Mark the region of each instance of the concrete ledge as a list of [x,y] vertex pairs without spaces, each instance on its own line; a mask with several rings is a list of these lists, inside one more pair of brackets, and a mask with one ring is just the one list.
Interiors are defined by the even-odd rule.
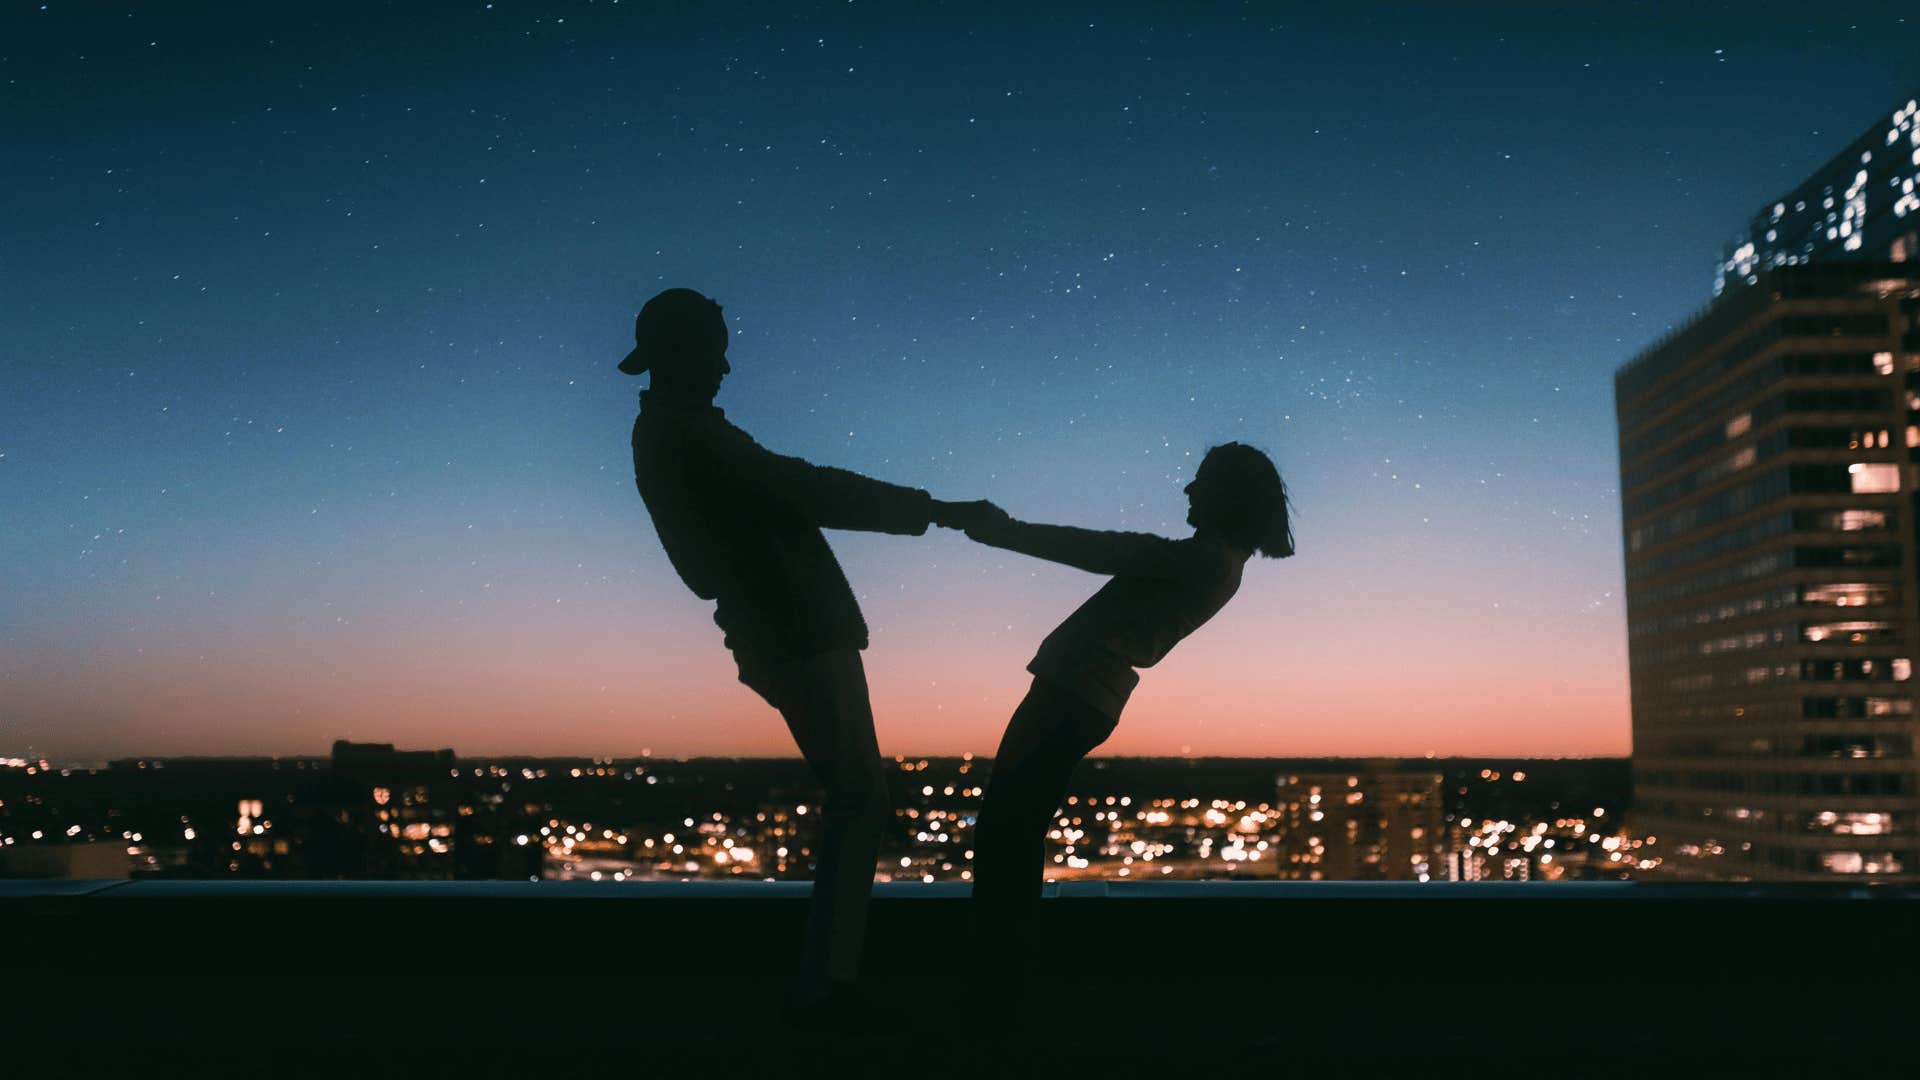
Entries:
[[[1454,965],[1465,978],[1484,965],[1499,980],[1559,977],[1573,958],[1599,950],[1621,962],[1580,965],[1585,981],[1666,977],[1710,962],[1720,971],[1873,979],[1908,975],[1890,956],[1920,956],[1920,888],[1809,885],[1681,885],[1638,883],[1507,884],[1088,882],[1051,885],[1040,911],[1047,944],[1036,963],[1077,969],[1243,974],[1315,965],[1333,974],[1358,964],[1385,965],[1417,977],[1424,964]],[[808,889],[806,883],[255,881],[138,880],[117,882],[0,882],[0,920],[11,926],[36,926],[42,948],[6,951],[0,967],[74,970],[203,973],[354,970],[419,947],[430,952],[437,972],[569,971],[585,950],[621,971],[684,970],[783,972],[792,966]],[[870,962],[876,971],[903,974],[949,966],[964,954],[967,885],[882,883],[873,906]]]
[[[1530,903],[1688,901],[1719,904],[1739,901],[1920,902],[1920,886],[1812,883],[1492,882],[1470,883],[1102,880],[1049,883],[1042,888],[1048,898],[1169,899],[1204,901],[1263,899],[1294,902],[1433,900]],[[0,879],[0,901],[73,896],[111,896],[123,900],[196,896],[219,899],[249,896],[268,898],[405,898],[426,903],[472,898],[542,898],[555,900],[754,899],[806,897],[811,884],[801,881],[457,881],[174,879],[49,880]],[[879,882],[874,895],[891,900],[954,900],[967,898],[971,887],[963,883]]]
[[982,1029],[968,1014],[979,993],[969,971],[965,886],[892,884],[877,889],[866,956],[870,984],[907,1017],[886,1033],[827,1037],[783,1027],[778,1008],[796,957],[807,886],[801,883],[142,882],[0,882],[0,923],[13,931],[0,955],[0,986],[20,992],[8,1019],[44,1038],[84,1038],[91,1054],[121,1037],[138,1044],[141,1064],[166,1047],[195,1072],[208,1060],[250,1069],[260,1050],[329,1048],[318,1074],[435,1075],[537,1076],[557,1071],[704,1076],[792,1070],[797,1059],[852,1075],[886,1062],[888,1075],[948,1076],[1050,1075],[1242,1075],[1646,1075],[1672,1065],[1684,1075],[1899,1075],[1913,1060],[1907,1001],[1920,997],[1920,889],[1812,886],[1616,884],[1067,883],[1044,903],[1029,1004],[1013,1023]]

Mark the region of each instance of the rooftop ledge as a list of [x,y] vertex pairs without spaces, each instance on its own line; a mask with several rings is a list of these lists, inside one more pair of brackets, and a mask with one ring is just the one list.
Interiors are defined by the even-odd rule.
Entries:
[[[1516,1077],[1644,1075],[1648,1059],[1755,1075],[1866,1075],[1911,1058],[1907,1002],[1920,994],[1920,887],[1632,883],[1074,882],[1048,886],[1024,1022],[983,1033],[968,1020],[965,884],[881,883],[871,913],[865,974],[878,995],[913,1014],[898,1031],[831,1040],[782,1027],[778,1006],[797,958],[806,882],[0,881],[1,985],[26,988],[16,1030],[95,1036],[103,1023],[147,1054],[160,1045],[194,1056],[268,1044],[326,1053],[434,1054],[420,1064],[433,1074],[485,1043],[485,1076],[538,1075],[592,1046],[620,1047],[627,1075],[714,1075],[790,1067],[796,1055],[870,1055],[877,1040],[901,1075],[1001,1075],[996,1056],[1014,1052],[1034,1075],[1165,1075],[1189,1073],[1199,1061],[1233,1070],[1319,1063],[1342,1075],[1410,1075],[1439,1065],[1506,1066]],[[356,1071],[365,1061],[345,1058],[320,1073]],[[203,1037],[217,1015],[219,1040]]]
[[[1723,972],[1801,969],[1809,978],[1908,976],[1910,963],[1888,969],[1892,955],[1920,956],[1920,887],[1812,884],[1261,882],[1084,881],[1048,884],[1040,908],[1039,971],[1266,977],[1271,971],[1315,969],[1334,976],[1359,966],[1427,980],[1431,963],[1452,966],[1452,977],[1506,979],[1566,978],[1572,956],[1615,958],[1580,970],[1579,979],[1671,977],[1710,962]],[[606,882],[145,880],[121,881],[0,881],[0,926],[37,926],[42,949],[0,951],[0,967],[129,972],[269,973],[296,963],[306,973],[352,972],[418,951],[440,972],[785,973],[795,965],[808,882]],[[871,910],[867,965],[872,972],[900,976],[951,971],[966,953],[968,884],[879,883]]]
[[[1829,883],[1518,882],[1218,881],[1091,880],[1046,883],[1042,895],[1049,899],[1320,902],[1352,903],[1437,900],[1483,902],[1687,901],[1718,904],[1746,901],[1920,901],[1920,886]],[[237,898],[448,901],[454,899],[577,900],[805,900],[812,886],[806,881],[508,881],[159,879],[48,880],[0,879],[0,902],[61,897],[111,897],[116,899]],[[965,901],[971,888],[965,883],[878,882],[874,896],[884,901]]]

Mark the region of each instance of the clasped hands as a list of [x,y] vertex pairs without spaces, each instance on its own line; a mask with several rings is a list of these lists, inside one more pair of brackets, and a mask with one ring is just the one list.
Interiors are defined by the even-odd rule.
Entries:
[[1000,507],[988,500],[978,500],[967,502],[949,502],[934,500],[930,517],[932,523],[942,527],[960,530],[971,534],[977,531],[988,531],[1011,522],[1011,517]]

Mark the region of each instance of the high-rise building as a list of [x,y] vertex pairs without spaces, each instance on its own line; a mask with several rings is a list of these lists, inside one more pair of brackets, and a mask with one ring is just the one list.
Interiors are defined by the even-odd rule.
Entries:
[[1275,853],[1277,877],[1299,880],[1430,880],[1444,875],[1443,776],[1435,771],[1404,771],[1391,762],[1345,772],[1283,775],[1277,781],[1276,819],[1279,826]]
[[1914,879],[1920,874],[1915,826],[1920,807],[1913,663],[1920,638],[1920,579],[1916,578],[1915,527],[1920,515],[1920,263],[1816,260],[1746,274],[1700,315],[1623,367],[1616,375],[1637,823],[1658,839],[1663,871],[1717,879]]
[[1861,260],[1902,262],[1920,258],[1920,122],[1920,100],[1909,99],[1871,127],[1795,189],[1761,209],[1722,254],[1714,290],[1716,296],[1739,284],[1753,285],[1764,270],[1816,262]]

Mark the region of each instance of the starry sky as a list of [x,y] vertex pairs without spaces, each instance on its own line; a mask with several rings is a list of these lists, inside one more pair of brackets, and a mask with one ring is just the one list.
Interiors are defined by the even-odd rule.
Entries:
[[[1629,750],[1612,370],[1708,301],[1719,248],[1749,217],[1920,86],[1920,19],[1891,4],[1810,16],[1801,5],[1473,5],[696,3],[128,5],[36,1],[0,10],[0,751],[80,759],[132,753],[316,753],[338,736],[485,753],[790,754],[778,716],[738,683],[709,615],[666,562],[633,486],[627,437],[641,380],[617,374],[639,303],[664,286],[698,287],[727,306],[734,368],[718,404],[766,446],[960,499],[989,496],[1023,518],[1184,535],[1182,487],[1209,444],[1239,438],[1273,453],[1294,494],[1298,557],[1252,564],[1236,601],[1146,675],[1107,753],[1615,755]],[[1024,687],[1031,650],[1100,580],[934,532],[925,538],[831,534],[874,632],[866,662],[886,753],[989,752]]]

